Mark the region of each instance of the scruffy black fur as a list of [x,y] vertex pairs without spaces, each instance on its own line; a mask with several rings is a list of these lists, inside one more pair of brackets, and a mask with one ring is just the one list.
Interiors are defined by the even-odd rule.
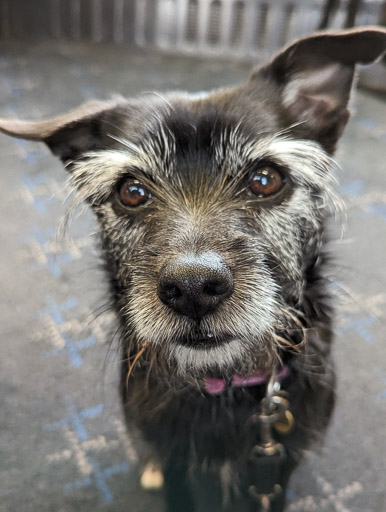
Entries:
[[[283,511],[286,485],[305,448],[323,436],[334,406],[334,370],[331,355],[333,312],[327,281],[326,219],[341,207],[334,190],[332,154],[349,117],[348,104],[356,63],[371,63],[386,50],[386,32],[381,27],[332,33],[321,33],[299,40],[274,57],[270,63],[254,71],[248,81],[238,87],[193,95],[183,93],[155,94],[127,100],[117,98],[107,102],[89,102],[73,112],[47,121],[31,122],[0,120],[0,130],[13,136],[44,141],[66,166],[79,201],[88,202],[98,218],[106,271],[110,277],[111,297],[120,323],[122,343],[121,391],[128,424],[139,429],[162,467],[168,511],[257,511],[260,506],[250,493],[251,484],[257,487],[267,478],[267,456],[252,465],[251,450],[262,441],[256,419],[268,384],[231,386],[235,375],[247,379],[282,368],[287,370],[280,387],[286,392],[296,427],[285,436],[273,431],[274,439],[285,447],[277,478],[263,492],[268,495],[276,483],[282,487],[271,500],[271,511]],[[223,392],[213,393],[206,383],[216,377],[227,384]]]

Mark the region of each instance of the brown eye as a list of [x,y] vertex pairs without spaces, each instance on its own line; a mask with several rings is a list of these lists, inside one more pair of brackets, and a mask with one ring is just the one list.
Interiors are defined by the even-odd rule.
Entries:
[[119,195],[120,199],[124,205],[130,207],[134,208],[146,204],[150,200],[151,196],[150,192],[140,183],[136,181],[132,180],[128,180],[123,183],[119,189]]
[[262,198],[273,195],[281,189],[283,185],[283,178],[279,171],[272,167],[268,166],[265,166],[251,173],[250,178],[249,188],[252,193],[257,196]]

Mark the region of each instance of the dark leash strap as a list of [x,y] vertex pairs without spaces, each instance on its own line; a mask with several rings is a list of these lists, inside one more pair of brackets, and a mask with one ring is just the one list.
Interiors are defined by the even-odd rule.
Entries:
[[273,428],[281,434],[289,433],[294,425],[293,417],[289,409],[289,403],[284,392],[280,391],[280,384],[276,379],[276,373],[274,371],[267,386],[266,394],[260,404],[259,411],[252,416],[252,423],[258,427],[259,441],[252,448],[249,459],[249,475],[253,476],[247,492],[257,502],[259,512],[270,512],[272,503],[283,491],[279,483],[281,479],[281,472],[286,455],[284,446],[273,437]]
[[249,487],[248,491],[253,500],[257,503],[259,512],[270,512],[272,503],[283,491],[282,487],[277,483],[280,477],[280,469],[285,457],[278,453],[278,454],[263,458],[258,464],[259,468],[257,482]]

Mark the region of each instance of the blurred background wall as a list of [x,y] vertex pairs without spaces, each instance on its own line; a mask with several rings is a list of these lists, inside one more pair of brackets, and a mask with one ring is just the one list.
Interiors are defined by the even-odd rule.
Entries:
[[[103,43],[126,44],[168,52],[207,56],[217,56],[256,60],[270,54],[287,42],[319,29],[334,29],[364,25],[386,25],[386,0],[380,0],[0,0],[0,41],[25,40],[50,40],[91,42],[97,44]],[[372,88],[386,90],[386,74],[384,66],[379,65],[362,76],[362,84]]]

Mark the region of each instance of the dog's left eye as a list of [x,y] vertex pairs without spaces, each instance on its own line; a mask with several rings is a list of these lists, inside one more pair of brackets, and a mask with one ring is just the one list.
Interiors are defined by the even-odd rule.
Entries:
[[151,195],[149,191],[139,182],[135,180],[130,179],[122,183],[118,191],[120,200],[124,205],[129,207],[134,208],[141,206],[147,203],[151,199]]
[[284,180],[280,172],[276,168],[266,165],[254,171],[250,174],[249,183],[249,190],[256,196],[261,198],[271,196],[275,194],[280,191],[284,184]]

